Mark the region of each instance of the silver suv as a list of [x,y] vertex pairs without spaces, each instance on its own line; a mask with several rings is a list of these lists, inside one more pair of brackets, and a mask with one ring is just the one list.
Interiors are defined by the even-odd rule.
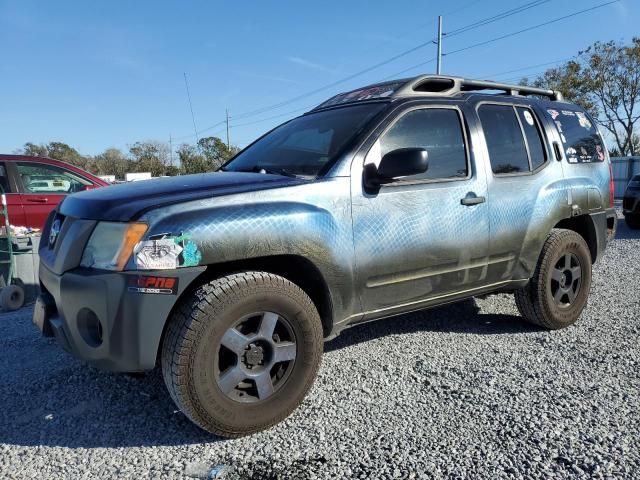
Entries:
[[252,143],[216,173],[156,179],[69,195],[47,221],[40,248],[42,293],[34,310],[34,322],[44,335],[54,335],[65,349],[99,367],[120,371],[145,371],[161,366],[167,388],[180,410],[199,426],[216,434],[232,437],[262,430],[282,420],[300,404],[316,377],[325,341],[352,325],[493,292],[513,292],[518,310],[526,320],[551,330],[571,326],[580,316],[590,291],[592,266],[601,256],[616,227],[610,160],[593,119],[580,107],[563,101],[559,92],[459,78],[429,75],[378,84],[335,96],[309,112],[278,127]]

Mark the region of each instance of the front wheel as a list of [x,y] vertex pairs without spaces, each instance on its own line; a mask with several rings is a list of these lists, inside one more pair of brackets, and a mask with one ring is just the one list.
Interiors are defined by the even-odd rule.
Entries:
[[529,322],[549,329],[559,329],[571,325],[577,321],[587,302],[591,281],[591,257],[588,246],[582,236],[570,230],[560,229],[553,229],[545,242],[534,273],[527,286],[515,292],[516,305],[521,315]]
[[313,303],[306,293],[293,283],[279,276],[263,272],[244,272],[216,279],[199,287],[193,294],[183,299],[170,320],[162,348],[162,367],[165,383],[174,401],[183,413],[199,426],[212,433],[227,437],[237,437],[265,429],[284,419],[300,404],[314,381],[320,364],[323,347],[323,335],[321,321]]

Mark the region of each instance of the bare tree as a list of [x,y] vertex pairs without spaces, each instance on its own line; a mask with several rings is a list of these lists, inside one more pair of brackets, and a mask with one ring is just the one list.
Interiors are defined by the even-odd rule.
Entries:
[[[635,36],[629,46],[613,41],[605,42],[597,42],[578,54],[576,58],[558,67],[551,68],[531,83],[536,86],[560,90],[567,99],[579,104],[588,110],[603,128],[611,135],[616,145],[615,150],[622,155],[634,155],[640,153],[637,142],[634,138],[640,114],[640,38]],[[529,80],[525,78],[522,83],[528,84]]]

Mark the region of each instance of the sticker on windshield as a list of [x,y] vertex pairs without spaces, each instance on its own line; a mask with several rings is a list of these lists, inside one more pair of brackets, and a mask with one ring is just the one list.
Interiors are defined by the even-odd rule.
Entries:
[[156,269],[160,270],[165,269],[176,269],[179,265],[178,258],[183,248],[175,242],[174,238],[161,238],[163,239],[149,240],[139,242],[134,249],[136,268],[149,270]]
[[559,112],[556,110],[552,109],[548,109],[547,111],[551,116],[553,120],[557,120],[555,119],[559,116]]
[[524,117],[527,123],[531,126],[535,125],[534,124],[534,120],[533,117],[529,111],[525,110],[524,113]]

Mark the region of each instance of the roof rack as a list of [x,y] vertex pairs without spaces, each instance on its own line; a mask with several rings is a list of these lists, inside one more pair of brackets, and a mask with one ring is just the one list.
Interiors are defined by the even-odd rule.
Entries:
[[410,80],[395,92],[394,96],[414,95],[418,94],[429,95],[453,95],[461,92],[491,90],[503,91],[506,95],[536,95],[546,97],[555,101],[563,101],[563,96],[559,91],[519,85],[501,83],[485,80],[479,80],[467,79],[459,77],[432,75],[421,75]]
[[361,101],[388,98],[426,96],[440,97],[445,96],[452,96],[464,92],[488,90],[501,91],[505,94],[514,96],[535,95],[546,97],[555,101],[563,101],[563,95],[558,91],[519,85],[507,84],[484,80],[475,80],[458,77],[435,75],[422,75],[413,78],[393,80],[371,85],[335,95],[312,109],[312,111],[336,105]]

